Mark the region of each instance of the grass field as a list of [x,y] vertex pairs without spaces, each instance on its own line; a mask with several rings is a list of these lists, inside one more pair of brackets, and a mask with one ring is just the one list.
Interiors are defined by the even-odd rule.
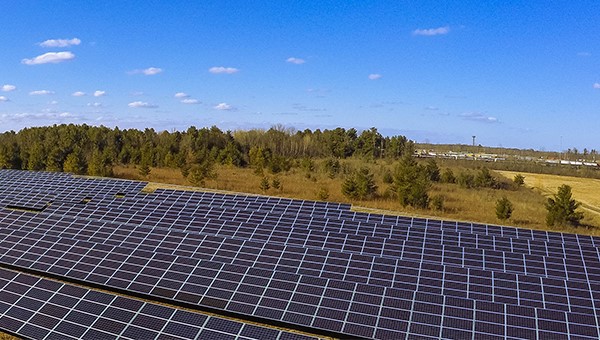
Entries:
[[[586,219],[584,222],[597,226],[600,225],[600,180],[587,178],[528,173],[521,173],[525,178],[525,185],[538,191],[544,196],[549,197],[555,194],[560,186],[564,184],[571,186],[572,190],[573,198],[582,203],[581,207],[586,215]],[[500,174],[508,178],[513,178],[518,172],[506,171],[496,171]]]
[[[597,228],[600,224],[600,215],[584,210],[586,216],[584,223],[589,227],[569,228],[548,228],[545,224],[546,211],[544,204],[548,195],[556,191],[557,186],[579,181],[580,185],[573,189],[575,199],[585,201],[586,207],[600,207],[600,198],[593,195],[593,189],[585,189],[589,181],[594,181],[598,186],[596,190],[600,189],[600,180],[595,180],[547,175],[524,174],[526,186],[517,190],[473,189],[466,189],[454,184],[434,184],[430,191],[430,195],[440,195],[444,197],[444,207],[443,211],[414,209],[410,207],[404,208],[394,200],[381,197],[366,201],[350,201],[341,194],[342,175],[332,178],[319,171],[312,172],[309,177],[302,169],[294,168],[289,172],[276,175],[264,172],[270,182],[277,177],[283,186],[279,189],[270,188],[264,192],[258,187],[263,176],[255,174],[253,169],[224,166],[217,166],[216,171],[218,175],[216,179],[206,181],[205,188],[191,188],[189,182],[184,178],[179,170],[158,168],[153,168],[148,178],[140,177],[135,167],[114,167],[115,177],[152,181],[148,189],[163,187],[167,184],[185,186],[185,189],[212,190],[260,194],[310,200],[323,200],[319,193],[327,192],[327,201],[345,202],[352,203],[354,210],[413,216],[438,218],[463,221],[471,221],[492,224],[503,224],[527,228],[589,234],[600,234]],[[495,215],[495,203],[505,195],[514,205],[513,216],[507,221],[499,221]],[[379,187],[378,191],[381,195],[388,187],[382,180],[384,170],[392,168],[390,164],[369,164]],[[505,172],[498,172],[512,180],[515,173]],[[349,165],[356,166],[351,160]]]

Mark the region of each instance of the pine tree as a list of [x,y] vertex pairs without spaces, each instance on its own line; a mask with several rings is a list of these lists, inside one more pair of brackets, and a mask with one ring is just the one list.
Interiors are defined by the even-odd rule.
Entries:
[[579,225],[584,216],[582,212],[576,211],[582,203],[575,201],[572,197],[571,187],[563,184],[558,189],[558,191],[553,198],[549,198],[546,204],[546,208],[548,211],[546,218],[546,222],[548,226],[552,226],[556,225],[563,226],[568,225],[575,226]]
[[267,177],[263,177],[261,180],[259,187],[263,192],[264,193],[266,193],[270,187],[269,181]]
[[497,218],[504,221],[510,218],[512,214],[513,210],[513,206],[511,202],[505,197],[500,198],[496,203],[496,214]]
[[409,205],[418,208],[424,209],[428,207],[429,201],[428,191],[431,185],[426,170],[415,161],[410,154],[405,154],[401,159],[395,170],[393,188],[402,206],[405,207]]
[[63,171],[75,174],[85,174],[85,165],[80,153],[81,152],[77,149],[67,155],[63,167]]

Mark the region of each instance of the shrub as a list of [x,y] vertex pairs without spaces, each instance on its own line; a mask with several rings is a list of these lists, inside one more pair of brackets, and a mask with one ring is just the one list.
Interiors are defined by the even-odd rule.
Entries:
[[443,211],[445,198],[443,195],[436,195],[431,197],[430,204],[431,208],[438,211]]
[[500,198],[496,203],[496,214],[497,218],[504,221],[510,218],[512,214],[513,210],[513,206],[511,202],[505,197]]
[[263,193],[267,191],[270,187],[269,181],[267,177],[263,177],[260,183],[259,187],[263,192]]
[[392,184],[393,182],[393,177],[391,171],[387,170],[386,169],[383,175],[383,182],[387,184]]
[[275,189],[279,190],[281,187],[281,182],[279,178],[277,177],[275,177],[272,181],[272,187]]
[[453,172],[450,168],[446,168],[444,172],[442,174],[440,180],[441,178],[441,182],[446,183],[456,183],[456,177],[455,177]]
[[523,186],[525,182],[524,183],[525,178],[524,176],[520,174],[516,174],[513,179],[513,182],[517,187],[522,186]]
[[469,171],[467,170],[468,171],[461,172],[456,179],[456,181],[461,187],[466,188],[473,188],[475,185],[475,178],[473,174]]
[[326,160],[324,164],[324,168],[330,178],[335,178],[340,171],[341,167],[339,160],[334,158],[330,158]]
[[325,187],[321,187],[318,192],[317,195],[318,200],[326,201],[329,197],[329,190]]
[[478,174],[475,179],[475,184],[477,187],[490,188],[496,188],[497,184],[497,183],[496,179],[492,176],[488,168],[484,167],[483,167]]
[[347,197],[351,199],[358,199],[363,200],[372,198],[376,194],[377,186],[374,181],[374,177],[368,168],[361,168],[360,170],[355,172],[344,181],[342,185],[342,193]]

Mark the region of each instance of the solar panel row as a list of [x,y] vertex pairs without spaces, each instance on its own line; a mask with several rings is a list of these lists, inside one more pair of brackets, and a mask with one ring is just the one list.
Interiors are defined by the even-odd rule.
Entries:
[[[40,270],[91,283],[121,288],[140,293],[153,295],[235,312],[252,313],[256,316],[296,323],[299,315],[306,317],[302,324],[319,328],[320,324],[340,326],[330,327],[346,333],[362,336],[373,336],[375,328],[365,326],[365,320],[371,318],[373,327],[376,321],[393,325],[392,319],[384,317],[393,310],[382,307],[383,315],[377,316],[382,300],[389,295],[402,295],[414,301],[413,292],[409,290],[375,289],[373,285],[359,285],[341,281],[326,280],[307,277],[307,282],[318,283],[316,287],[329,287],[331,292],[323,294],[323,289],[315,295],[304,292],[296,297],[296,288],[303,276],[293,275],[283,275],[281,280],[267,279],[274,272],[265,270],[252,271],[249,267],[217,265],[213,262],[187,260],[185,266],[175,257],[137,250],[129,250],[80,242],[62,240],[41,234],[37,246],[25,247],[23,240],[36,240],[28,235],[13,230],[14,244],[8,236],[0,243],[8,248],[0,259],[2,263],[15,265]],[[335,309],[318,303],[321,296],[329,297]],[[380,332],[399,337],[398,329],[388,330],[379,325]],[[287,311],[288,300],[299,301],[297,310]],[[326,316],[332,313],[334,320],[313,319],[314,313]],[[242,278],[265,281],[257,286],[251,282],[245,286]],[[375,290],[375,294],[357,294],[362,291]],[[216,279],[226,275],[234,276],[228,280]],[[422,293],[425,298],[442,295]],[[565,308],[577,307],[563,301]],[[179,280],[170,280],[165,277],[171,275]],[[122,263],[117,271],[114,263]],[[41,254],[34,261],[35,254]],[[341,323],[344,318],[350,322]],[[311,303],[306,305],[300,301]]]
[[257,326],[235,321],[174,308],[63,283],[5,269],[0,269],[0,329],[24,337],[35,339],[110,339],[114,338],[131,339],[189,339],[193,338],[232,339],[288,339],[307,340],[311,337]]
[[[597,238],[477,224],[429,220],[352,212],[348,205],[255,196],[161,190],[151,194],[140,193],[141,182],[76,178],[62,175],[55,180],[47,173],[17,172],[15,184],[29,182],[31,193],[51,194],[59,185],[64,195],[40,213],[0,210],[0,263],[157,299],[255,318],[347,336],[386,338],[403,338],[415,335],[434,338],[479,338],[486,335],[513,338],[576,337],[598,338],[598,309],[600,285],[600,266]],[[70,196],[89,195],[89,188],[97,188],[90,202],[83,204]],[[14,190],[14,186],[5,172],[0,171],[0,182]]]
[[[355,282],[400,287],[415,287],[419,266],[411,262],[327,251],[312,251],[307,248],[290,245],[285,246],[248,241],[240,241],[212,236],[194,237],[189,234],[171,231],[154,231],[151,235],[146,228],[122,226],[106,223],[101,226],[89,222],[72,225],[58,222],[53,226],[41,222],[32,222],[35,218],[29,221],[21,220],[17,229],[51,235],[120,246],[188,257],[197,259],[212,260],[226,263],[241,264],[263,268]],[[529,266],[530,275],[513,275],[500,268],[494,272],[475,270],[468,270],[469,266],[458,268],[450,266],[420,266],[429,268],[430,275],[422,274],[427,277],[431,276],[429,280],[422,280],[421,284],[429,290],[440,290],[447,285],[455,288],[447,293],[460,296],[472,294],[477,286],[489,286],[491,291],[497,290],[495,294],[491,294],[484,299],[489,300],[493,295],[497,299],[516,299],[516,292],[507,288],[516,288],[517,282],[524,281],[522,293],[533,292],[542,297],[539,293],[544,290],[540,279],[532,276],[553,277],[551,268],[536,272]],[[563,265],[560,269],[566,274],[565,268],[570,268],[573,285],[578,279],[579,271]],[[589,271],[586,279],[592,282],[599,282]],[[523,301],[535,306],[542,306],[542,301]],[[506,282],[513,283],[500,289],[496,286]],[[468,278],[481,278],[480,282],[469,282]],[[434,259],[434,254],[422,255]],[[8,220],[2,219],[0,223],[7,224]],[[401,272],[396,272],[396,268],[403,268]],[[546,260],[546,266],[552,265]],[[454,275],[443,275],[447,272]]]

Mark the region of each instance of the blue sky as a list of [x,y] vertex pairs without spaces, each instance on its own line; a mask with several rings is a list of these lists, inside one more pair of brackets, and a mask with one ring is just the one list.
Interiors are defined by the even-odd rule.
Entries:
[[169,130],[216,125],[224,130],[267,128],[279,123],[297,129],[366,128],[375,127],[385,135],[402,134],[419,142],[470,144],[473,134],[482,145],[555,150],[571,148],[599,149],[600,75],[600,1],[553,2],[529,1],[472,1],[452,2],[430,1],[140,1],[7,1],[0,12],[0,47],[0,131],[15,130],[30,126],[70,123]]

